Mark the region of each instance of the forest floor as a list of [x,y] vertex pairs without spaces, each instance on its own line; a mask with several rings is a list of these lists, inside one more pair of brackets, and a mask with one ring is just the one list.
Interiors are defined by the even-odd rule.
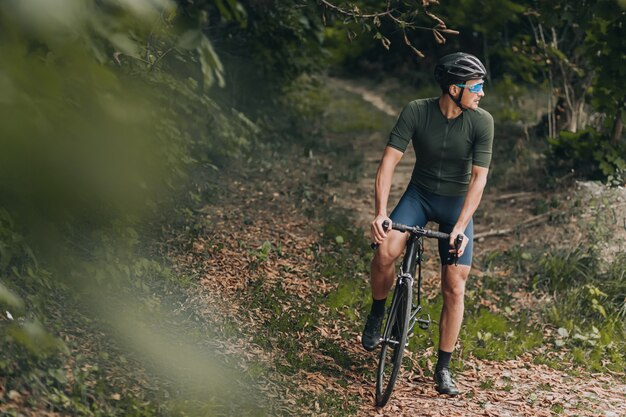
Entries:
[[[247,376],[265,402],[259,406],[259,414],[273,415],[360,416],[626,416],[626,375],[612,371],[596,372],[566,361],[564,353],[553,344],[557,329],[540,322],[539,312],[550,296],[533,290],[509,277],[517,270],[521,270],[566,237],[573,247],[587,240],[582,224],[602,207],[582,203],[595,185],[579,184],[582,192],[542,190],[530,161],[522,173],[494,157],[493,180],[475,217],[476,229],[475,262],[468,286],[468,316],[455,357],[455,378],[463,394],[453,398],[437,395],[431,378],[436,349],[436,330],[415,339],[408,350],[405,365],[388,406],[381,409],[374,407],[376,353],[365,352],[360,346],[360,335],[369,300],[367,272],[371,255],[365,234],[373,214],[373,181],[386,136],[399,110],[381,91],[343,80],[327,79],[332,101],[324,118],[324,134],[311,149],[289,148],[279,153],[261,149],[257,162],[225,169],[215,175],[224,188],[206,188],[204,204],[194,210],[195,233],[171,229],[166,252],[176,273],[192,277],[196,284],[189,288],[189,303],[200,306],[198,314],[214,331],[213,349]],[[424,292],[435,320],[440,307],[437,259],[431,244],[427,246]],[[516,326],[502,330],[510,353],[491,358],[474,353],[490,348],[489,339],[501,324],[499,316],[505,317]],[[414,156],[407,152],[396,172],[389,205],[396,203],[409,179]],[[626,209],[626,195],[620,190],[609,195],[613,215],[620,219]],[[516,130],[509,142],[521,148],[528,139],[525,129]],[[502,261],[501,253],[518,254],[515,266]],[[608,257],[624,248],[615,243],[605,247]],[[493,320],[483,326],[478,317]]]

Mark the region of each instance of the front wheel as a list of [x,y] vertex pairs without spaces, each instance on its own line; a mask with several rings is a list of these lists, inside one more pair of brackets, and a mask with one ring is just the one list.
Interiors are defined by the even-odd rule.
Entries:
[[381,344],[377,376],[376,393],[376,405],[380,407],[384,406],[388,402],[401,366],[402,359],[407,339],[407,331],[410,319],[410,311],[412,299],[412,288],[410,281],[397,285],[385,327]]

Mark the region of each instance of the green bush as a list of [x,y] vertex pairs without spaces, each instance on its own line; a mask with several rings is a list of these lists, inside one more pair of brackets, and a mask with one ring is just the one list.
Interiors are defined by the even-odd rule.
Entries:
[[535,271],[533,281],[533,285],[553,293],[559,312],[552,315],[558,317],[575,316],[582,320],[590,319],[594,323],[599,323],[610,317],[624,317],[625,311],[626,277],[626,258],[622,253],[608,265],[603,265],[593,252],[577,249],[570,251],[563,251],[546,254]]
[[[578,250],[570,252],[560,252],[548,255],[541,261],[534,282],[541,285],[552,293],[552,299],[546,308],[545,318],[559,329],[553,342],[558,348],[563,347],[572,349],[571,354],[574,361],[597,371],[607,368],[622,371],[626,365],[621,353],[626,347],[624,320],[626,309],[625,297],[626,291],[626,258],[622,253],[610,265],[602,265],[595,254]],[[607,363],[606,358],[612,358]]]
[[610,185],[622,185],[626,183],[626,148],[623,144],[613,145],[608,137],[591,128],[574,133],[565,131],[560,132],[559,138],[548,139],[550,146],[548,152],[548,166],[553,174],[559,176],[571,171],[575,173],[576,177],[594,180],[608,181]]

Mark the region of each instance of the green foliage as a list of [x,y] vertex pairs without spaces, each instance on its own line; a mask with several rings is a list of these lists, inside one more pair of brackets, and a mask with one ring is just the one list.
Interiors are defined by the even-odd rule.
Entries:
[[570,314],[574,314],[582,321],[589,320],[593,323],[600,323],[612,317],[624,317],[625,303],[622,295],[626,292],[626,282],[622,279],[626,271],[623,256],[618,256],[609,266],[601,265],[595,256],[590,253],[577,250],[570,252],[550,254],[543,259],[534,279],[535,283],[546,286],[557,294],[555,302],[557,306],[552,312],[553,318],[558,321]]
[[[198,163],[214,165],[241,152],[259,132],[259,128],[240,112],[223,107],[207,96],[199,85],[208,83],[202,56],[207,41],[204,34],[185,32],[180,38],[175,35],[174,24],[177,10],[169,2],[130,6],[126,4],[66,2],[49,17],[50,9],[18,8],[18,19],[1,7],[0,51],[5,58],[0,64],[0,79],[7,93],[1,101],[0,146],[0,235],[0,264],[19,278],[33,277],[20,285],[36,282],[30,289],[52,288],[51,274],[38,266],[42,262],[62,276],[85,288],[88,284],[83,276],[91,277],[97,284],[119,282],[120,276],[132,281],[133,253],[140,241],[137,230],[157,215],[166,215],[191,169]],[[183,76],[195,70],[205,73],[197,78]],[[177,58],[177,66],[168,58]]]
[[559,327],[553,340],[555,347],[559,349],[567,349],[574,362],[595,371],[602,371],[608,368],[615,371],[622,372],[626,367],[626,361],[623,355],[623,350],[626,346],[624,339],[626,332],[623,321],[615,318],[608,319],[598,326],[587,323],[582,323],[570,318],[557,321],[563,326]]
[[607,180],[610,185],[623,185],[626,181],[625,173],[626,169],[626,145],[622,144],[614,146],[606,135],[599,134],[592,127],[575,133],[562,131],[557,138],[549,139],[550,146],[548,156],[549,168],[554,175],[560,175],[573,170],[578,177],[597,180]]
[[517,317],[514,321],[505,317],[502,313],[493,313],[481,307],[475,312],[470,310],[470,314],[466,314],[465,323],[460,338],[462,342],[464,355],[471,354],[479,358],[502,360],[513,358],[525,352],[542,345],[543,337],[538,326],[529,326],[524,317]]
[[[455,48],[464,50],[477,56],[482,60],[488,71],[488,77],[490,81],[510,76],[508,69],[507,54],[510,43],[510,37],[515,34],[521,20],[523,20],[527,5],[526,1],[470,0],[446,1],[441,3],[441,16],[453,27],[461,32],[460,36],[451,40]],[[480,9],[480,13],[475,12]],[[449,48],[452,53],[453,48]]]
[[[328,60],[329,64],[338,67],[351,68],[356,66],[359,61],[371,48],[380,49],[380,44],[374,41],[369,34],[356,32],[360,29],[358,25],[354,23],[347,23],[338,21],[331,25],[324,28],[324,48],[329,53]],[[349,41],[347,33],[357,33],[358,35]]]
[[[255,259],[255,263],[261,263],[266,261],[273,249],[273,245],[268,241],[264,241],[264,243],[260,246],[255,249],[249,250],[249,252]],[[252,268],[256,268],[256,265],[250,267]]]
[[608,115],[607,122],[607,130],[610,129],[616,117],[622,117],[620,110],[626,105],[626,93],[620,88],[616,88],[617,83],[626,77],[626,68],[621,64],[626,58],[626,26],[624,22],[626,18],[626,10],[616,10],[614,1],[608,0],[604,1],[598,1],[588,27],[585,33],[585,42],[589,52],[589,56],[596,73],[594,80],[592,94],[592,103],[596,109]]
[[[338,279],[341,285],[344,281],[350,283],[367,273],[369,269],[368,257],[363,255],[370,254],[369,242],[365,238],[361,229],[355,229],[351,227],[352,223],[344,213],[331,217],[324,227],[323,236],[323,242],[329,249],[321,254],[321,271],[322,276]],[[352,288],[352,283],[347,285]]]
[[[280,103],[277,99],[283,87],[304,73],[309,73],[322,67],[321,52],[322,31],[319,10],[314,3],[302,4],[295,0],[284,1],[272,0],[261,3],[247,0],[239,1],[203,0],[193,2],[179,1],[182,19],[189,30],[201,26],[203,33],[208,34],[224,68],[224,88],[210,90],[212,95],[222,103],[227,103],[243,112],[256,122],[266,119],[266,127],[272,127],[274,118],[282,119],[282,111],[276,111]],[[168,64],[179,67],[178,63],[168,59]]]
[[590,280],[594,275],[598,267],[598,263],[593,254],[586,250],[582,249],[576,249],[572,251],[557,251],[547,252],[539,261],[540,269],[534,279],[533,284],[551,291],[562,291],[574,285],[580,285]]
[[277,138],[283,141],[297,141],[302,144],[306,152],[319,148],[320,137],[324,128],[323,120],[327,107],[332,100],[327,87],[318,78],[303,74],[283,86],[279,102],[285,117],[275,117],[270,120],[283,126],[279,129],[284,134]]
[[494,380],[490,378],[487,378],[482,381],[481,380],[480,387],[482,389],[493,389],[495,385],[495,381]]
[[[548,103],[549,137],[557,137],[560,130],[575,132],[589,124],[606,135],[610,136],[617,120],[623,117],[622,111],[626,96],[620,89],[615,88],[625,76],[622,64],[624,57],[624,19],[626,11],[616,9],[616,0],[594,0],[575,4],[567,1],[549,1],[530,2],[527,17],[530,27],[515,32],[511,49],[504,49],[503,61],[510,73],[529,83],[544,85],[549,88]],[[591,106],[604,117],[587,117]],[[619,138],[615,137],[612,142],[616,144]],[[600,120],[606,120],[603,127]]]
[[[325,45],[330,49],[333,60],[354,68],[355,64],[360,60],[364,58],[371,61],[378,61],[379,69],[386,68],[393,68],[394,64],[400,64],[416,57],[423,58],[421,31],[426,30],[425,26],[431,26],[435,22],[432,33],[436,36],[437,42],[445,42],[446,36],[457,33],[449,30],[439,17],[434,16],[439,10],[431,8],[429,2],[422,3],[421,7],[416,7],[414,2],[403,0],[392,5],[388,2],[378,1],[354,1],[341,4],[340,7],[323,5],[324,11],[330,22],[331,28],[327,33],[330,41]],[[382,60],[380,54],[385,50],[390,52]],[[345,41],[355,44],[346,48]],[[343,45],[341,42],[342,36],[345,40]],[[409,55],[402,58],[402,54]]]
[[[512,275],[507,277],[507,293],[516,291],[520,286],[525,286],[544,300],[540,309],[533,308],[533,313],[540,312],[540,316],[530,319],[520,318],[521,323],[543,322],[553,329],[549,332],[530,334],[527,340],[535,340],[534,346],[560,350],[567,359],[595,371],[614,370],[620,372],[625,369],[626,363],[621,353],[626,347],[624,320],[626,285],[626,259],[621,253],[609,263],[600,258],[592,245],[587,248],[577,248],[566,250],[551,250],[527,248],[518,248],[505,253],[493,252],[487,255],[483,261],[488,269],[505,266],[512,269]],[[558,367],[559,363],[537,356],[536,362]],[[490,279],[483,279],[482,290],[491,289]],[[505,306],[511,303],[504,298],[499,301]],[[591,239],[603,239],[591,232]],[[474,290],[468,287],[468,294],[474,294]],[[461,339],[472,339],[471,333]],[[466,322],[471,324],[472,318],[467,318]],[[485,339],[484,334],[477,340]],[[521,316],[527,314],[522,309]],[[493,349],[498,350],[497,344]]]
[[329,296],[326,304],[335,310],[344,312],[346,316],[355,321],[360,323],[359,315],[356,314],[357,311],[365,311],[371,303],[371,290],[368,282],[364,280],[352,279],[343,279],[338,286]]
[[537,109],[538,105],[543,104],[545,92],[535,89],[529,84],[522,83],[515,80],[513,74],[504,74],[501,78],[486,86],[486,97],[484,107],[492,114],[499,125],[501,125],[507,122],[521,123],[527,126],[534,125],[537,121]]
[[[621,353],[626,347],[624,322],[626,282],[623,278],[626,274],[625,259],[622,253],[608,265],[602,262],[593,250],[577,248],[569,251],[548,251],[541,255],[530,249],[518,249],[503,253],[490,253],[484,262],[489,269],[499,265],[513,266],[513,275],[506,280],[514,288],[529,279],[532,290],[549,294],[548,302],[542,307],[542,318],[554,326],[553,336],[545,340],[540,332],[531,332],[521,339],[517,339],[516,343],[528,347],[552,344],[558,349],[564,349],[566,356],[576,363],[595,371],[601,371],[607,368],[621,372],[626,367],[626,362]],[[494,336],[499,334],[497,324],[488,324],[490,315],[480,318],[488,323],[475,329],[475,336],[471,331],[474,321],[471,305],[466,320],[468,333],[461,338],[475,354],[499,355],[502,340],[489,345]],[[515,325],[507,324],[516,339],[525,333],[524,329],[515,330]],[[480,351],[481,346],[489,346],[490,352]],[[485,333],[485,328],[496,329]],[[474,291],[468,288],[468,295]],[[522,318],[521,323],[528,321]],[[558,364],[549,363],[552,367]]]
[[[257,95],[260,113],[273,113],[267,103],[275,103],[283,84],[316,61],[300,43],[315,38],[311,24],[318,16],[308,13],[311,23],[300,19],[305,11],[276,3],[273,9],[250,4],[248,10],[235,0],[196,2],[175,7],[173,2],[70,1],[52,6],[42,3],[9,1],[0,5],[0,86],[0,238],[0,338],[2,385],[31,395],[33,410],[45,403],[47,411],[75,415],[153,415],[159,413],[181,415],[197,408],[186,397],[162,392],[163,384],[153,377],[149,383],[131,381],[139,364],[113,373],[120,353],[97,337],[104,330],[108,338],[137,342],[141,333],[138,317],[161,317],[167,308],[163,298],[180,296],[180,282],[160,262],[141,255],[160,227],[157,221],[185,214],[171,209],[189,197],[190,175],[200,166],[215,169],[249,151],[265,137],[258,124],[240,110],[241,101],[226,102],[221,95],[237,80],[234,62],[224,59],[208,34],[217,27],[234,51],[238,42],[251,46],[264,66],[263,74],[255,78],[254,85],[273,85]],[[262,32],[291,45],[289,52],[269,42]],[[106,358],[95,358],[84,344],[96,343]],[[112,385],[122,374],[125,388],[121,398]],[[301,37],[281,39],[291,29],[304,31]],[[84,332],[79,337],[67,336],[72,325]],[[259,75],[258,65],[247,65],[247,74]],[[202,398],[203,408],[212,409],[213,399]],[[258,250],[260,259],[270,254],[267,245]],[[278,9],[288,20],[273,20]],[[272,25],[253,20],[263,15]],[[129,315],[121,320],[119,316],[127,307]],[[131,337],[127,328],[137,324]],[[271,62],[265,61],[268,52],[274,56]]]

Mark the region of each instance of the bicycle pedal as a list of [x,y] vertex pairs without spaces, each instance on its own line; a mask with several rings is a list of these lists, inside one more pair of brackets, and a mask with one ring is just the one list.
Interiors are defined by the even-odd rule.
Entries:
[[426,330],[429,328],[431,321],[430,315],[428,314],[424,315],[426,316],[422,316],[422,318],[418,318],[417,321],[421,330]]

